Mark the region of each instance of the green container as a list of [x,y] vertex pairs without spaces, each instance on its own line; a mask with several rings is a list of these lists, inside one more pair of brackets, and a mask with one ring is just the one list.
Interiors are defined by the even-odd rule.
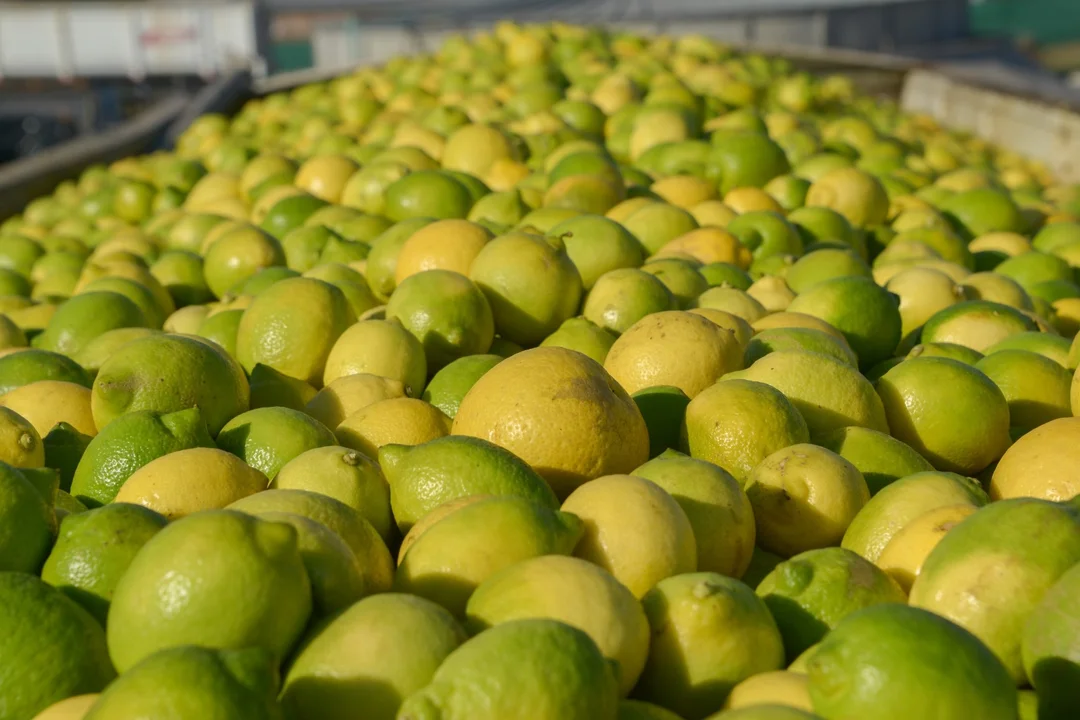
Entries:
[[1080,0],[972,0],[969,9],[969,25],[972,33],[981,36],[1001,36],[1030,38],[1040,45],[1076,41],[1080,39]]
[[278,41],[273,43],[271,51],[272,72],[279,73],[308,69],[314,66],[312,43],[308,40],[295,40],[293,41]]

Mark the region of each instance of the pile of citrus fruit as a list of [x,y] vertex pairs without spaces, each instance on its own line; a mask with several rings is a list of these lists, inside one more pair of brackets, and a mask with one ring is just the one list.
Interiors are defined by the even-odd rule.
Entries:
[[1039,165],[857,93],[845,77],[812,77],[777,59],[736,53],[702,36],[644,38],[558,24],[528,28],[506,23],[436,51],[249,102],[235,117],[202,116],[170,151],[89,169],[0,226],[0,720],[910,720],[1054,720],[1080,717],[1080,281],[1080,187],[1058,183]]

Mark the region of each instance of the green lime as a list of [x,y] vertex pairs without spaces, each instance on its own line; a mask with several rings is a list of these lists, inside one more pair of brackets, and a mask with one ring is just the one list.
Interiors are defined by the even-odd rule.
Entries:
[[317,211],[327,205],[327,201],[306,193],[301,193],[282,198],[270,207],[266,215],[259,224],[260,228],[271,236],[278,238],[282,238],[290,231],[303,225],[306,220]]
[[91,381],[86,371],[73,360],[61,354],[41,349],[30,349],[0,357],[0,395],[17,388],[40,380],[54,380],[70,382],[87,387],[91,387]]
[[858,359],[846,342],[824,332],[810,328],[795,327],[765,328],[752,337],[745,349],[745,364],[749,366],[769,353],[779,351],[804,351],[824,354],[854,367],[858,366]]
[[1046,593],[1060,576],[1080,561],[1080,514],[1070,503],[1057,503],[1031,498],[1011,498],[994,502],[976,511],[944,536],[926,559],[911,588],[910,603],[954,622],[977,636],[997,656],[1017,685],[1029,682],[1022,656],[1023,627]]
[[579,352],[602,364],[611,348],[617,338],[610,330],[600,326],[585,317],[575,317],[567,320],[557,330],[542,341],[539,346],[546,347],[561,347]]
[[479,287],[490,304],[496,331],[500,336],[525,347],[534,347],[577,312],[583,292],[581,277],[558,239],[541,237],[518,231],[493,239],[485,245],[473,261],[469,276]]
[[959,344],[981,352],[1013,335],[1038,330],[1037,325],[1031,318],[1014,308],[999,303],[979,300],[959,303],[935,313],[924,325],[921,337],[923,343],[937,343],[941,342]]
[[75,471],[92,438],[83,434],[66,422],[60,422],[48,432],[42,441],[44,446],[45,458],[45,466],[56,469],[59,474],[59,486],[61,490],[66,491],[70,490]]
[[489,370],[501,361],[502,357],[490,354],[467,355],[454,360],[434,374],[423,393],[422,399],[438,408],[451,419],[455,416],[461,400],[472,386]]
[[410,173],[393,182],[385,189],[386,216],[395,222],[415,217],[429,217],[437,219],[458,218],[466,218],[473,203],[473,199],[467,187],[458,179],[447,173],[434,170],[423,170]]
[[[315,631],[294,659],[284,680],[281,701],[289,716],[298,720],[346,720],[352,717],[353,708],[363,706],[372,718],[394,718],[403,699],[426,686],[448,655],[465,640],[466,635],[450,614],[438,605],[414,596],[386,593],[361,600]],[[387,655],[378,650],[382,647],[394,647],[393,659],[389,663]]]
[[584,533],[584,522],[572,513],[559,511],[550,498],[545,505],[515,494],[490,496],[457,508],[426,529],[410,546],[398,565],[394,585],[396,590],[421,596],[438,603],[458,617],[464,616],[468,598],[481,583],[495,573],[520,561],[545,555],[570,555]]
[[706,280],[710,288],[724,285],[745,291],[750,287],[753,281],[749,275],[742,269],[732,264],[724,262],[714,262],[701,267],[697,270]]
[[4,532],[0,539],[0,565],[4,571],[37,574],[46,558],[56,529],[56,520],[53,509],[59,482],[58,472],[47,468],[17,468],[2,462],[0,466],[0,519],[3,523]]
[[240,365],[214,343],[185,336],[162,334],[136,339],[122,346],[102,365],[93,384],[92,409],[99,430],[122,415],[141,410],[168,413],[197,406],[211,435],[215,435],[228,419],[247,409],[249,402],[249,385]]
[[733,687],[754,674],[781,669],[784,664],[784,649],[780,633],[766,605],[750,588],[737,580],[714,573],[699,572],[679,575],[661,580],[642,600],[653,633],[647,663],[635,692],[635,696],[671,710],[684,717],[703,717],[721,706]]
[[557,501],[551,490],[535,471],[508,451],[481,439],[461,436],[448,436],[417,446],[387,445],[380,449],[379,461],[390,487],[393,513],[402,534],[440,505],[458,498],[476,495],[507,496],[521,497],[550,509],[557,509]]
[[487,352],[494,337],[495,328],[492,310],[485,295],[475,283],[463,275],[449,270],[429,270],[408,276],[394,291],[386,307],[387,320],[397,320],[419,339],[424,348],[429,371],[437,371],[460,358]]
[[529,206],[523,201],[520,191],[516,189],[492,193],[481,198],[475,203],[469,212],[467,219],[473,222],[482,223],[492,223],[501,227],[512,227],[522,220],[530,210]]
[[657,274],[634,268],[624,268],[610,271],[599,278],[586,297],[582,312],[584,317],[600,327],[617,334],[623,333],[648,314],[675,309],[675,296]]
[[317,392],[315,388],[303,381],[284,374],[266,365],[257,363],[249,374],[250,402],[252,409],[268,407],[283,407],[302,411]]
[[841,546],[854,552],[872,562],[877,562],[882,552],[896,534],[912,521],[931,510],[956,505],[980,507],[989,503],[989,498],[976,480],[949,472],[922,471],[898,479],[883,488],[865,505],[846,530]]
[[179,705],[201,717],[212,717],[214,713],[224,713],[237,720],[270,720],[281,715],[275,699],[277,687],[276,672],[272,654],[260,648],[221,650],[205,647],[186,646],[165,649],[148,657],[107,688],[86,716],[89,720],[122,717],[161,716]]
[[685,421],[681,431],[680,447],[694,457],[718,465],[742,483],[754,467],[774,452],[787,446],[808,441],[807,422],[786,396],[768,384],[743,380],[728,380],[717,383],[695,396],[687,407]]
[[228,292],[266,267],[285,265],[286,260],[284,252],[278,240],[266,232],[252,226],[245,225],[227,232],[213,243],[204,254],[204,272],[207,284],[216,297],[221,298]]
[[147,320],[137,305],[126,297],[114,292],[101,291],[80,294],[62,304],[50,320],[45,330],[35,342],[42,349],[74,356],[92,340],[107,331],[120,328],[146,326]]
[[167,524],[165,518],[153,511],[137,505],[117,503],[66,517],[62,523],[57,541],[46,561],[41,573],[42,579],[66,594],[82,606],[104,626],[112,597],[117,583],[143,545]]
[[639,267],[644,262],[644,252],[640,243],[626,228],[611,219],[596,215],[581,215],[559,223],[549,230],[549,234],[561,238],[567,253],[581,275],[583,286],[586,292],[595,285],[598,279],[608,272],[615,269]]
[[991,232],[1023,232],[1025,224],[1019,209],[1006,193],[990,188],[977,188],[954,194],[944,200],[942,208],[947,216],[969,240]]
[[1010,434],[1014,439],[1039,426],[1058,418],[1071,417],[1070,392],[1073,380],[1071,373],[1058,363],[1041,355],[1026,350],[1001,350],[990,353],[973,366],[989,377],[1000,390],[1008,403],[1010,419]]
[[248,371],[260,362],[291,377],[316,385],[320,384],[331,349],[345,330],[355,322],[356,317],[344,294],[334,286],[319,280],[297,277],[275,283],[256,298],[244,313],[237,332],[236,357]]
[[365,274],[369,285],[376,298],[385,301],[392,293],[395,287],[395,277],[398,257],[401,249],[414,232],[433,222],[435,218],[415,217],[397,223],[373,240],[367,262]]
[[120,348],[134,340],[156,334],[161,334],[159,330],[141,327],[131,327],[107,331],[88,342],[75,358],[81,367],[92,376],[96,375],[102,365]]
[[1066,716],[1072,701],[1078,670],[1078,662],[1075,650],[1077,639],[1077,601],[1080,585],[1080,564],[1063,575],[1044,596],[1025,624],[1022,651],[1026,671],[1038,693],[1038,713],[1050,717]]
[[203,274],[203,258],[193,251],[179,250],[171,250],[163,253],[150,268],[151,273],[166,289],[172,297],[177,307],[199,304],[212,300],[213,296]]
[[[279,663],[301,634],[311,611],[311,590],[297,544],[297,532],[290,526],[228,511],[205,511],[178,519],[153,536],[139,552],[117,584],[109,610],[108,635],[110,657],[121,673],[160,650],[186,645],[200,645],[224,649],[263,648]],[[180,600],[156,592],[162,583],[179,583],[189,589]],[[221,605],[222,594],[247,596],[246,603]]]
[[[978,717],[990,720],[1017,718],[1017,692],[1003,666],[974,636],[947,620],[925,611],[900,604],[879,604],[848,616],[825,638],[808,662],[809,689],[814,708],[826,717],[873,717],[885,720],[897,720],[927,713],[958,717]],[[880,681],[869,685],[857,681],[871,672]],[[913,693],[912,688],[935,687],[933,695]]]
[[216,443],[220,448],[236,455],[272,480],[286,463],[307,450],[337,444],[332,432],[315,419],[299,411],[283,407],[264,407],[239,414],[226,423],[216,438]]
[[678,448],[680,439],[680,429],[683,425],[690,399],[683,391],[676,387],[660,385],[639,390],[631,396],[643,416],[649,435],[650,444],[649,457],[654,458],[669,449]]
[[742,577],[750,564],[756,532],[753,514],[750,502],[739,483],[730,474],[711,463],[686,456],[670,449],[634,470],[632,474],[654,482],[671,495],[685,512],[693,530],[697,548],[699,570],[718,573],[732,577]]
[[331,239],[338,236],[335,232],[322,225],[296,227],[281,238],[281,244],[285,255],[287,267],[299,273],[305,272],[318,264],[321,256]]
[[893,436],[910,446],[940,470],[971,474],[979,472],[1001,456],[1011,443],[1009,435],[1009,406],[1000,389],[982,372],[959,361],[936,357],[917,357],[906,360],[883,375],[876,384]]
[[[460,713],[476,720],[490,720],[514,716],[526,702],[533,720],[591,720],[615,716],[619,696],[615,674],[596,645],[585,632],[555,620],[537,618],[517,620],[497,625],[469,640],[448,655],[426,687],[406,698],[398,713],[399,717],[438,717],[449,712]],[[516,662],[506,663],[506,657],[514,657]]]
[[900,340],[901,318],[896,297],[866,277],[840,277],[818,283],[796,297],[788,307],[788,311],[812,315],[826,321],[843,333],[851,348],[858,355],[861,366],[868,367],[891,356]]
[[227,352],[232,357],[236,357],[236,341],[238,328],[242,317],[245,311],[237,309],[222,311],[209,316],[201,323],[196,333],[199,336],[214,342]]
[[745,370],[727,374],[721,382],[731,379],[751,380],[771,385],[784,393],[805,419],[812,439],[842,427],[853,426],[866,427],[884,432],[889,430],[881,399],[875,394],[873,385],[852,366],[820,353],[801,351],[776,351],[766,355]]
[[198,407],[163,414],[145,411],[126,413],[97,434],[89,443],[75,472],[71,486],[71,493],[89,507],[95,507],[112,501],[122,485],[134,472],[154,459],[179,450],[195,447],[214,447]]
[[929,462],[909,446],[885,433],[861,427],[844,427],[822,435],[817,440],[818,444],[836,453],[850,462],[862,473],[872,496],[900,478],[916,473],[934,470]]
[[780,214],[770,211],[750,211],[740,215],[727,225],[726,230],[735,236],[743,246],[751,250],[755,260],[763,260],[771,257],[785,255],[801,255],[803,251],[803,241],[795,227]]
[[1071,343],[1068,339],[1046,332],[1033,332],[1029,331],[1014,334],[992,345],[984,351],[987,356],[1006,350],[1022,350],[1038,354],[1064,367],[1068,367],[1068,357]]
[[697,263],[679,258],[657,258],[647,262],[641,267],[642,271],[655,276],[668,288],[674,298],[678,309],[687,309],[694,306],[697,297],[708,289],[708,283],[696,268]]
[[791,289],[797,293],[802,293],[820,283],[834,278],[860,276],[870,278],[871,271],[868,265],[852,251],[843,249],[825,248],[807,254],[797,260],[787,271],[784,277]]
[[983,354],[965,346],[949,343],[935,343],[931,342],[914,346],[908,354],[908,358],[921,357],[942,357],[959,361],[969,365],[975,366],[977,362],[983,358]]
[[[110,662],[103,630],[93,617],[65,595],[32,575],[13,572],[0,573],[0,632],[5,639],[5,651],[0,658],[0,671],[5,679],[0,702],[10,718],[32,718],[54,703],[75,695],[99,692],[115,678],[116,674]],[[43,666],[53,668],[49,673],[37,672]]]
[[544,618],[561,621],[588,633],[602,653],[617,665],[620,689],[625,694],[633,688],[644,665],[648,649],[649,625],[638,599],[609,573],[592,563],[577,558],[549,555],[520,562],[497,573],[484,582],[470,598],[467,608],[468,629],[475,632],[505,623],[526,618]]
[[288,513],[301,516],[324,525],[340,537],[353,552],[358,561],[365,594],[389,591],[393,576],[393,561],[380,534],[361,512],[327,495],[315,491],[288,489],[270,489],[244,498],[231,504],[228,509],[260,517],[270,513]]
[[783,638],[788,661],[792,661],[811,646],[819,642],[845,617],[863,608],[880,603],[906,603],[906,594],[885,572],[853,552],[842,548],[830,547],[806,551],[780,563],[757,587],[757,594],[763,599],[775,618]]
[[231,290],[222,300],[222,304],[228,303],[230,298],[234,296],[243,296],[256,297],[276,283],[290,278],[299,277],[300,273],[292,269],[282,266],[275,266],[262,269],[244,280]]
[[653,202],[645,205],[631,214],[622,224],[641,244],[649,255],[655,253],[671,240],[698,227],[698,223],[689,212],[674,205],[660,202]]

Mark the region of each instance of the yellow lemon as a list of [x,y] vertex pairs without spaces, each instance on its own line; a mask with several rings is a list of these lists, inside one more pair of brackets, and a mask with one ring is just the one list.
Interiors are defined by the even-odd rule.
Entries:
[[936,508],[919,516],[900,529],[885,546],[878,557],[875,564],[891,576],[908,593],[923,564],[930,553],[947,532],[964,519],[974,513],[978,508],[968,504],[958,504]]
[[40,434],[28,420],[13,410],[6,407],[0,407],[0,460],[15,467],[28,468],[41,468],[45,462],[44,448]]
[[442,162],[445,169],[465,172],[478,177],[484,176],[498,160],[515,159],[515,153],[512,145],[504,133],[494,127],[477,124],[469,124],[458,129],[447,139],[442,156]]
[[328,355],[323,377],[324,385],[328,386],[340,377],[361,373],[368,373],[404,383],[406,394],[417,397],[423,391],[427,373],[427,364],[424,349],[419,340],[398,322],[378,319],[367,319],[356,323],[342,333]]
[[769,314],[784,311],[789,306],[796,296],[794,292],[783,277],[766,275],[756,281],[746,290],[746,294],[761,304]]
[[657,202],[653,199],[648,197],[633,197],[625,200],[613,207],[605,213],[606,217],[617,222],[622,223],[632,215],[636,211],[645,206]]
[[485,184],[495,192],[500,192],[510,190],[530,176],[531,170],[526,164],[509,158],[499,158],[492,162],[483,178]]
[[295,186],[323,200],[333,203],[340,202],[345,185],[349,179],[358,169],[357,163],[348,157],[341,155],[318,155],[304,162],[297,171],[294,181]]
[[758,301],[743,291],[733,287],[723,286],[716,286],[707,290],[699,296],[697,302],[699,307],[720,309],[738,316],[752,324],[768,314],[766,308]]
[[24,385],[0,396],[0,406],[6,407],[21,415],[32,424],[39,436],[44,437],[60,422],[68,423],[81,433],[92,437],[98,433],[93,420],[90,403],[91,391],[86,387],[70,382],[47,380],[42,380]]
[[760,547],[783,557],[790,557],[804,551],[838,544],[857,513],[870,499],[869,490],[861,473],[848,461],[830,451],[815,445],[799,444],[782,449],[768,457],[750,473],[745,489],[752,505],[757,526],[757,542]]
[[820,206],[830,208],[845,216],[854,227],[864,228],[882,224],[886,218],[889,207],[889,199],[880,182],[872,175],[853,167],[842,167],[830,171],[813,182],[806,195],[806,207]]
[[392,398],[374,403],[350,415],[336,428],[335,433],[342,444],[373,458],[377,457],[379,448],[387,444],[418,445],[450,434],[451,420],[435,407],[421,400],[410,398]]
[[673,239],[667,243],[656,252],[655,257],[678,256],[689,256],[704,264],[719,262],[730,263],[742,269],[748,268],[752,260],[751,251],[741,244],[735,236],[719,227],[705,226],[688,232]]
[[[627,475],[609,475],[587,482],[572,493],[563,504],[562,509],[581,518],[585,524],[585,534],[574,551],[576,556],[596,564],[609,572],[639,598],[644,596],[656,583],[667,577],[695,571],[697,566],[697,549],[692,527],[684,511],[668,493],[651,481]],[[641,532],[641,528],[649,528],[649,532]]]
[[429,529],[444,518],[459,509],[466,506],[495,496],[487,494],[460,497],[442,504],[419,519],[405,535],[400,546],[397,557],[397,563],[400,564],[407,552],[416,541]]
[[395,281],[398,286],[409,276],[423,271],[439,269],[453,271],[466,276],[476,256],[492,237],[492,233],[482,226],[467,220],[447,219],[431,223],[413,233],[404,244],[400,251],[395,272]]
[[558,555],[547,555],[518,562],[493,575],[480,585],[470,598],[466,610],[469,625],[478,629],[524,618],[551,618],[581,629],[591,637],[605,656],[617,662],[621,690],[624,695],[630,692],[644,667],[649,645],[649,626],[643,609],[632,593],[609,573],[594,564],[577,558]]
[[783,328],[804,328],[818,330],[826,333],[847,344],[846,340],[841,332],[828,322],[817,317],[803,313],[783,311],[764,316],[751,323],[753,330],[757,332],[768,329]]
[[671,204],[688,210],[706,201],[715,200],[718,196],[716,185],[704,179],[689,175],[673,175],[656,181],[651,185],[650,190]]
[[233,454],[214,448],[190,448],[162,456],[141,467],[123,483],[114,502],[124,502],[141,505],[155,511],[171,520],[204,510],[223,508],[236,501],[266,489],[270,481],[263,473],[250,467]]
[[903,271],[891,278],[885,286],[887,290],[898,295],[900,299],[899,306],[902,328],[902,337],[906,338],[918,329],[938,311],[955,304],[965,299],[964,292],[949,276],[937,270],[919,267],[914,267]]
[[1011,278],[994,272],[981,272],[969,275],[962,280],[960,287],[966,295],[963,299],[982,300],[1000,303],[1023,310],[1032,310],[1032,300],[1020,284]]
[[1022,235],[1012,232],[1001,231],[986,233],[975,238],[969,244],[969,250],[973,253],[979,253],[984,252],[1005,255],[1010,257],[1030,252],[1032,248],[1030,241]]
[[743,351],[755,333],[754,328],[743,318],[725,311],[713,308],[692,308],[689,312],[706,318],[720,327],[732,332]]
[[647,315],[632,326],[614,342],[605,360],[604,368],[631,395],[645,388],[663,385],[678,387],[691,399],[725,374],[743,368],[741,348],[733,333],[701,316],[681,311],[666,311]]
[[454,420],[453,433],[481,438],[506,448],[530,465],[548,482],[557,495],[564,498],[584,482],[604,475],[631,471],[647,460],[649,443],[645,422],[630,396],[598,363],[579,353],[558,347],[542,347],[517,353],[497,365],[482,376],[463,398]]
[[[1033,497],[1062,502],[1080,495],[1080,474],[1077,470],[1080,464],[1080,416],[1053,420],[1026,434],[1008,449],[997,464],[989,485],[989,493],[992,500],[1022,497]],[[1074,399],[1076,396],[1076,380],[1074,380]]]
[[691,214],[701,227],[715,227],[724,228],[740,214],[720,200],[707,200],[689,209]]
[[809,680],[805,674],[784,670],[777,670],[751,676],[734,687],[725,702],[724,709],[728,710],[765,705],[778,705],[813,712],[813,707],[809,692]]
[[738,214],[757,211],[769,211],[783,214],[783,207],[770,195],[762,189],[754,187],[737,187],[729,191],[723,198],[723,203]]
[[74,696],[53,704],[34,717],[33,720],[82,720],[97,700],[100,695],[95,693]]
[[367,373],[359,373],[340,377],[316,393],[303,409],[306,413],[330,428],[335,428],[349,416],[373,403],[394,398],[401,398],[406,396],[405,386],[401,381]]

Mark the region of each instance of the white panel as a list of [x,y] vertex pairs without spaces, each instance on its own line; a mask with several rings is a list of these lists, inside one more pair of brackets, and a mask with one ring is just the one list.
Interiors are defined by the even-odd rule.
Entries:
[[58,19],[56,13],[6,8],[0,15],[0,72],[7,75],[50,76],[61,72],[64,63],[58,55],[61,44],[58,34]]
[[138,68],[138,52],[135,42],[135,34],[129,13],[119,6],[112,8],[105,6],[88,6],[84,8],[77,7],[71,11],[72,49],[77,75],[127,75]]

